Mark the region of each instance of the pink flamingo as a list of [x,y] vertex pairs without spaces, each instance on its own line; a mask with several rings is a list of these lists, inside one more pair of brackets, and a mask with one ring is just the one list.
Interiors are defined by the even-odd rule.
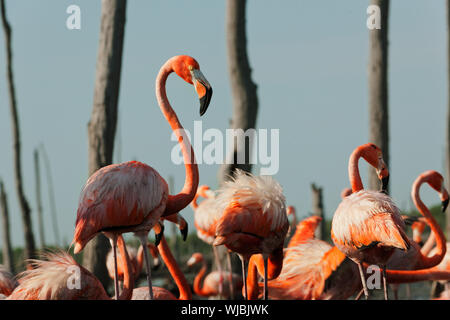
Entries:
[[382,192],[364,190],[358,168],[358,160],[362,157],[371,165],[376,168],[379,177],[383,183],[382,190],[386,190],[389,175],[388,170],[383,160],[381,151],[375,144],[369,143],[355,149],[349,159],[349,175],[353,193],[342,200],[335,212],[332,223],[331,237],[337,248],[358,265],[365,296],[368,300],[368,292],[362,266],[363,262],[379,265],[383,271],[383,282],[385,299],[388,299],[386,279],[386,264],[396,248],[407,251],[410,242],[404,231],[404,224],[398,209],[389,196]]
[[[233,299],[232,292],[240,291],[242,287],[242,277],[234,273],[223,271],[224,272],[217,271],[213,271],[206,275],[207,269],[207,265],[202,254],[200,253],[194,253],[191,257],[187,262],[187,266],[191,267],[201,262],[202,266],[199,272],[194,279],[194,283],[193,287],[195,294],[205,297],[222,295],[226,299]],[[220,292],[219,288],[223,281],[223,279],[231,280],[231,285],[234,290],[227,289]],[[226,286],[223,288],[227,288]]]
[[[178,139],[184,159],[186,175],[185,183],[180,193],[176,195],[168,195],[168,184],[155,169],[141,162],[133,161],[106,166],[95,172],[88,180],[81,193],[78,210],[74,238],[75,247],[74,252],[78,253],[83,249],[87,242],[101,231],[111,240],[114,256],[116,252],[117,235],[127,232],[133,232],[139,239],[143,247],[147,249],[147,240],[149,231],[161,218],[176,214],[190,203],[194,197],[198,186],[199,177],[193,149],[183,132],[183,128],[169,102],[166,94],[165,85],[168,76],[173,72],[189,83],[194,85],[200,99],[200,116],[205,113],[210,102],[212,91],[211,87],[201,72],[197,61],[189,56],[182,55],[171,58],[162,66],[156,79],[156,97],[162,112]],[[150,297],[153,298],[151,279],[149,256],[148,250],[144,250],[149,292]],[[117,264],[115,263],[115,283],[116,297],[118,291]]]
[[234,179],[226,182],[219,192],[218,201],[219,207],[223,208],[221,217],[216,226],[216,238],[213,245],[224,245],[230,250],[238,254],[242,263],[242,273],[245,290],[243,297],[247,298],[246,271],[246,264],[253,254],[262,253],[264,262],[264,274],[265,286],[264,297],[267,298],[267,280],[276,278],[280,273],[283,265],[283,246],[289,225],[286,213],[285,199],[280,185],[270,176],[254,176],[237,169]]
[[[67,253],[63,251],[59,251],[54,253],[48,252],[42,255],[47,260],[30,260],[35,269],[27,270],[19,274],[19,284],[7,299],[12,300],[111,300],[99,280],[90,272],[79,264]],[[125,269],[124,275],[123,290],[117,299],[122,300],[130,300],[132,293],[134,280],[131,271],[131,265],[123,239],[120,235],[117,239],[117,243]]]

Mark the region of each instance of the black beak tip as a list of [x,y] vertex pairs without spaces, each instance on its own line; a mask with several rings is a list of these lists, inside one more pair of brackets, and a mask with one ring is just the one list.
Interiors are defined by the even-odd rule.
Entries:
[[442,212],[445,212],[447,208],[449,203],[449,199],[445,199],[447,200],[442,201]]
[[186,241],[188,233],[188,226],[186,223],[186,227],[182,229],[180,229],[181,234],[184,242],[185,241]]
[[164,231],[164,225],[161,224],[161,232],[156,234],[155,235],[155,246],[158,246],[159,245],[163,235]]
[[212,95],[212,88],[207,88],[206,91],[205,95],[201,98],[200,99],[200,116],[203,116],[206,112],[210,103]]
[[382,178],[382,188],[381,190],[382,192],[387,194],[387,189],[389,180],[389,176],[385,176],[387,177]]

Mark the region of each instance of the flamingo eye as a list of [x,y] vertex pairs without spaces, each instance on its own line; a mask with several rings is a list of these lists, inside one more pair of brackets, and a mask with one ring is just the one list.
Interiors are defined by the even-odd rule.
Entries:
[[191,72],[193,69],[194,69],[192,65],[189,65],[188,68]]

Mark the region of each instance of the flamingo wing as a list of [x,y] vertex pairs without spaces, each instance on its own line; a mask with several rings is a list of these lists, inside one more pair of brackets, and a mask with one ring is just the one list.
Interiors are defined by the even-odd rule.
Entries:
[[168,195],[168,185],[156,170],[145,164],[133,161],[123,163],[106,166],[96,171],[88,180],[81,193],[78,207],[74,240],[76,253],[80,251],[88,241],[101,231],[106,231],[110,228],[123,228],[137,226],[145,221],[149,229],[158,221],[164,210]]

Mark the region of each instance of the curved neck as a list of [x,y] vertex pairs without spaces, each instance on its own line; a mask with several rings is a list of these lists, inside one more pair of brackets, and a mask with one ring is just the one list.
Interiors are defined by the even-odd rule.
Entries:
[[431,232],[436,235],[436,241],[437,247],[436,254],[431,257],[421,254],[420,263],[420,268],[429,268],[439,264],[442,260],[446,252],[446,240],[444,235],[441,229],[429,210],[420,198],[419,192],[421,184],[424,182],[423,179],[419,179],[414,183],[412,191],[412,197],[415,205],[418,210],[425,218],[427,222],[431,229]]
[[162,112],[175,134],[180,145],[183,156],[185,167],[186,176],[184,185],[181,191],[176,195],[169,195],[165,211],[163,215],[164,216],[179,212],[187,206],[191,202],[195,195],[198,186],[199,180],[198,170],[193,149],[176,114],[172,108],[167,98],[165,86],[168,75],[173,72],[172,63],[173,59],[169,59],[161,68],[156,80],[156,94],[157,100]]
[[196,276],[194,280],[193,288],[195,293],[200,296],[204,296],[207,295],[203,287],[203,282],[206,274],[207,268],[206,262],[202,259],[202,266],[199,272]]
[[123,237],[120,234],[117,239],[117,244],[120,254],[121,259],[123,259],[122,263],[124,267],[123,284],[123,290],[117,300],[129,300],[131,299],[134,286],[134,278],[132,272],[131,262],[129,257]]
[[421,253],[426,256],[428,256],[428,255],[434,247],[436,240],[434,233],[431,230],[427,240],[421,249]]
[[190,288],[186,279],[184,275],[181,271],[172,254],[163,234],[159,245],[160,249],[159,251],[162,258],[169,271],[177,286],[179,290],[180,295],[179,296],[179,300],[188,300],[192,299],[192,294]]
[[352,188],[352,192],[354,193],[364,189],[360,175],[358,165],[359,158],[361,157],[361,152],[360,148],[357,148],[351,155],[349,161],[349,165],[348,170],[350,182]]
[[248,300],[257,300],[259,297],[258,273],[264,275],[264,265],[263,258],[261,254],[255,254],[251,256],[248,267],[247,280],[247,288]]

